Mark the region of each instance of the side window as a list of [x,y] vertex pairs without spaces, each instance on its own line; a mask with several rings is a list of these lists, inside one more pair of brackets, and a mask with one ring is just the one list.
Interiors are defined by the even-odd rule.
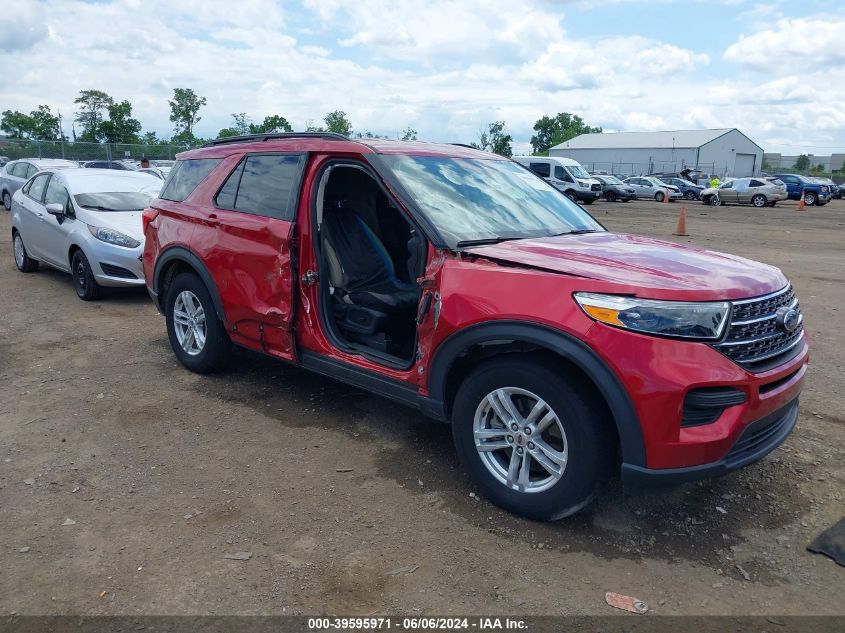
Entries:
[[21,178],[26,178],[27,171],[29,164],[27,163],[21,162],[15,164],[12,168],[10,172],[13,176]]
[[44,203],[46,205],[56,203],[61,204],[66,213],[72,213],[72,209],[68,192],[58,179],[59,178],[52,177],[47,186]]
[[566,178],[566,174],[562,166],[556,165],[554,169],[554,174],[556,179],[561,180],[565,180]]
[[547,163],[536,162],[536,163],[529,163],[529,169],[539,176],[546,178],[550,178],[551,172],[550,165]]
[[720,189],[731,189],[733,186],[733,181],[730,181],[721,185]]
[[216,204],[222,208],[227,208],[246,213],[271,217],[286,220],[292,220],[295,214],[295,199],[301,168],[302,155],[284,154],[257,155],[253,154],[246,157],[227,179],[216,198]]
[[764,182],[763,184],[760,180],[752,179],[749,184],[750,187],[759,187],[764,186]]
[[30,178],[36,174],[39,170],[35,165],[29,164],[28,165],[27,171],[25,177]]
[[194,190],[212,171],[220,163],[221,159],[189,159],[177,161],[170,173],[159,196],[160,198],[175,201],[181,201],[188,197]]
[[50,175],[49,172],[38,176],[33,180],[27,192],[27,195],[34,200],[41,202],[42,197]]

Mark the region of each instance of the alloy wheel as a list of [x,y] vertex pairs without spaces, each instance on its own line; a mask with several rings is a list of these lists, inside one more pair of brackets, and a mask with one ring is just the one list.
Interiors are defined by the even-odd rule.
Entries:
[[547,490],[556,484],[563,476],[569,456],[567,438],[561,421],[555,412],[542,398],[527,390],[514,387],[504,387],[491,392],[479,403],[475,415],[473,430],[475,446],[485,467],[494,478],[509,489],[527,493],[537,493]]
[[765,197],[761,195],[758,195],[753,198],[752,202],[753,206],[760,208],[766,206],[767,202]]
[[709,202],[710,206],[720,206],[721,202],[719,197],[718,195],[714,195],[709,198]]
[[201,353],[205,346],[207,333],[205,313],[201,303],[195,294],[189,290],[184,290],[177,296],[174,306],[173,315],[174,327],[177,340],[184,351],[191,356],[195,356]]
[[20,234],[16,232],[14,239],[14,255],[16,264],[19,269],[23,270],[25,263],[25,249]]

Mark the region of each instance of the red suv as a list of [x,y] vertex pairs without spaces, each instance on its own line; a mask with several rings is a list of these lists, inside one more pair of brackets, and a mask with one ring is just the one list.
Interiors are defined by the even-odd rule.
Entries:
[[150,294],[165,317],[171,346],[181,363],[194,372],[211,372],[225,362],[234,344],[267,354],[412,406],[451,425],[459,457],[484,493],[498,505],[534,519],[565,517],[588,504],[605,476],[619,469],[628,489],[718,475],[756,461],[779,445],[794,428],[809,354],[799,306],[788,280],[777,268],[733,256],[606,230],[583,209],[516,162],[463,146],[380,140],[354,141],[332,133],[262,135],[224,139],[180,155],[158,199],[144,213],[144,270]]

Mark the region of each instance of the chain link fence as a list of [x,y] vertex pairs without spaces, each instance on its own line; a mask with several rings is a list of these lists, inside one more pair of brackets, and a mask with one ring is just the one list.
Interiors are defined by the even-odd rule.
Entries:
[[12,160],[23,158],[60,158],[77,161],[100,160],[118,160],[127,159],[138,160],[143,157],[151,159],[170,160],[174,159],[176,154],[188,150],[190,146],[171,145],[123,144],[57,141],[2,139],[0,143],[0,156]]

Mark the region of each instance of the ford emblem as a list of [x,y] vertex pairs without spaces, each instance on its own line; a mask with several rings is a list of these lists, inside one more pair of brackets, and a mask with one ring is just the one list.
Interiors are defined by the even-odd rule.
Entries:
[[776,315],[776,322],[778,327],[785,332],[790,333],[794,331],[798,326],[800,321],[799,314],[797,310],[788,306],[784,306],[777,310]]

